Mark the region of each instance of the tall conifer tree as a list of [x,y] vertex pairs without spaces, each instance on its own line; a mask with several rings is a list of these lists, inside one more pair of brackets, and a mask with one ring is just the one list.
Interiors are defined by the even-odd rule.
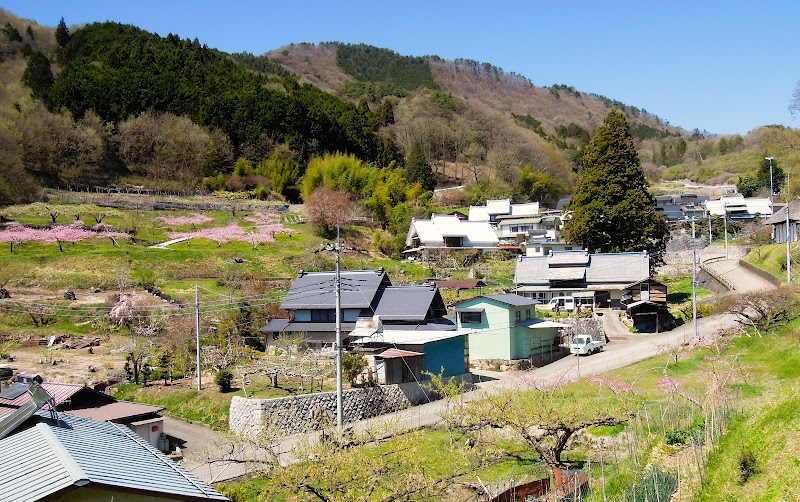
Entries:
[[56,28],[55,37],[58,44],[61,48],[65,47],[70,40],[71,36],[65,22],[63,16]]
[[430,165],[426,159],[420,142],[416,142],[406,160],[406,179],[411,183],[420,183],[425,191],[431,191],[435,189],[436,185],[436,178]]
[[647,251],[651,256],[651,267],[662,263],[669,231],[664,218],[656,209],[652,195],[648,192],[648,188],[625,116],[620,110],[611,110],[589,144],[581,161],[580,177],[576,189],[566,208],[572,211],[571,219],[565,224],[565,236],[567,241],[581,245],[591,252],[612,252]]

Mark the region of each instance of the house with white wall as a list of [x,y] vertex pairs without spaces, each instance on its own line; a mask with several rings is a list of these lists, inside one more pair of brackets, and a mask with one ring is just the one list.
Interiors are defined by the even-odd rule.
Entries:
[[419,253],[420,251],[434,249],[449,249],[453,250],[468,249],[477,249],[487,251],[497,251],[499,242],[494,230],[487,221],[464,221],[453,215],[439,215],[435,214],[429,219],[412,219],[406,239],[406,249],[402,252],[407,255]]

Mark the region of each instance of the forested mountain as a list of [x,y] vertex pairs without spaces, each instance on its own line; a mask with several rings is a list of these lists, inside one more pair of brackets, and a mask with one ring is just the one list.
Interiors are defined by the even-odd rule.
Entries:
[[[41,185],[130,183],[186,189],[252,190],[262,197],[270,194],[299,201],[302,177],[311,160],[335,152],[351,155],[375,169],[401,167],[417,145],[435,172],[438,184],[469,184],[461,204],[492,196],[551,202],[573,190],[582,150],[612,107],[627,114],[642,164],[650,180],[683,179],[706,182],[734,182],[757,171],[763,154],[794,143],[795,130],[776,127],[759,128],[746,136],[721,137],[674,128],[647,111],[564,85],[537,87],[526,78],[477,61],[403,56],[388,49],[336,43],[290,45],[261,56],[222,53],[194,40],[158,36],[132,26],[109,22],[92,24],[70,31],[64,22],[56,29],[44,28],[0,9],[0,78],[5,90],[0,95],[0,204],[29,199]],[[794,152],[787,149],[783,168],[791,172]],[[395,178],[387,171],[378,178]]]

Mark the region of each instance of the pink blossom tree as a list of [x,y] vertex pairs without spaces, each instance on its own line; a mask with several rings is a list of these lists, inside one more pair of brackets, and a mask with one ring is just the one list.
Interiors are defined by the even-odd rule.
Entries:
[[195,226],[204,224],[213,221],[213,218],[197,213],[192,213],[191,215],[185,216],[160,216],[155,219],[162,222],[170,227],[185,226],[191,225]]
[[5,229],[0,232],[0,242],[9,242],[12,254],[14,244],[25,242],[58,243],[60,251],[64,252],[62,243],[69,242],[74,243],[81,240],[103,237],[111,238],[113,244],[117,245],[116,238],[128,237],[127,234],[113,230],[110,226],[105,225],[95,230],[85,228],[81,222],[74,222],[68,225],[53,225],[49,228],[41,229],[27,227],[15,222],[5,224]]

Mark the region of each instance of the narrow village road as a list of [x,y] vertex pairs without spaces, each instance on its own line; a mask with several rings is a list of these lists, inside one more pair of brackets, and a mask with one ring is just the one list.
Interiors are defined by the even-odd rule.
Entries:
[[738,259],[723,260],[711,261],[703,264],[704,268],[709,269],[712,273],[725,279],[733,285],[735,293],[749,292],[767,289],[774,289],[774,285],[765,279],[759,276],[754,274],[741,266]]
[[[624,330],[624,325],[618,320],[603,321],[614,332],[609,334],[611,341],[602,352],[589,356],[569,356],[529,372],[506,372],[474,371],[476,390],[464,394],[462,399],[469,401],[480,399],[488,393],[510,388],[530,386],[530,379],[545,383],[573,381],[620,368],[659,354],[668,346],[677,346],[688,342],[695,334],[694,324],[690,322],[668,332],[653,334],[631,333]],[[441,420],[439,414],[447,404],[443,401],[434,401],[404,410],[348,425],[358,431],[389,426],[400,429],[433,426]],[[736,288],[735,293],[772,289],[773,285],[740,266],[737,260],[721,260],[713,263],[715,273],[720,274]],[[211,466],[193,459],[183,464],[204,481],[217,482],[234,478],[246,474],[247,466],[239,463],[223,463]],[[718,314],[697,320],[697,335],[703,337],[722,329],[733,329],[739,326],[738,320],[732,314]],[[282,464],[294,461],[292,451],[302,440],[316,441],[320,433],[313,433],[309,435],[297,434],[284,438],[274,450]]]

